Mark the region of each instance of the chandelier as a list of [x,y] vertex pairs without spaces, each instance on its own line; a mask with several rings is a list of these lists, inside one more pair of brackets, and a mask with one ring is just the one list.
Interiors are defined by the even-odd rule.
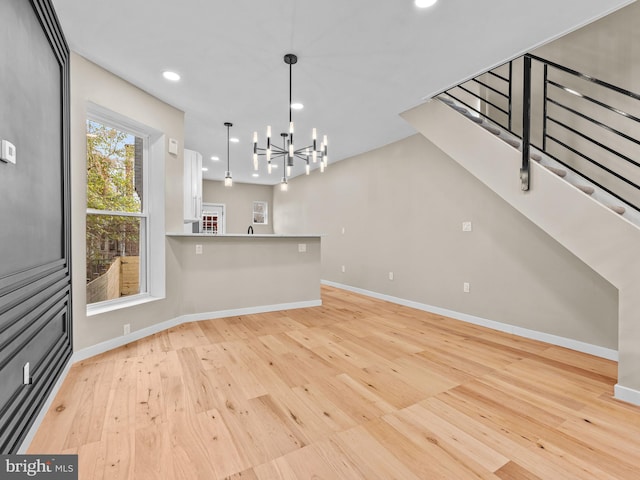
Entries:
[[304,147],[296,147],[294,143],[294,124],[292,118],[292,65],[297,64],[297,56],[293,54],[285,54],[284,59],[285,64],[289,65],[289,133],[280,133],[283,143],[281,147],[271,141],[271,126],[267,126],[266,137],[266,147],[258,147],[258,132],[253,133],[253,161],[254,171],[259,169],[259,157],[266,157],[268,174],[272,174],[272,163],[282,158],[284,170],[280,185],[282,191],[286,191],[288,187],[287,178],[291,176],[291,171],[294,164],[294,159],[302,160],[305,164],[306,175],[310,175],[310,163],[317,163],[320,156],[320,169],[323,173],[328,164],[327,148],[328,144],[326,135],[324,135],[319,149],[317,145],[317,133],[315,128],[312,129],[312,143]]

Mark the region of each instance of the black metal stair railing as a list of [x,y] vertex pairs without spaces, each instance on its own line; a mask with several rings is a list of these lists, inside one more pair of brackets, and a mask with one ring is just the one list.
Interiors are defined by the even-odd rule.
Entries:
[[512,88],[513,62],[510,61],[472,79],[447,90],[446,94],[460,104],[481,116],[490,119],[504,129],[512,130],[512,109],[513,93]]
[[542,142],[539,148],[567,168],[585,177],[595,185],[639,211],[640,198],[640,95],[587,75],[533,55],[527,55],[535,62],[542,65],[544,82]]
[[[640,95],[612,84],[531,54],[519,58],[444,92],[479,118],[487,119],[522,140],[522,160],[521,177],[523,191],[529,187],[529,148],[533,147],[614,197],[640,211]],[[521,124],[513,120],[519,118],[523,118]]]

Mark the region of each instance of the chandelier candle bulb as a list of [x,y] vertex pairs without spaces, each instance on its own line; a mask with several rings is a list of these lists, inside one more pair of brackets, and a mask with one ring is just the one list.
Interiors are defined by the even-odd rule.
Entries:
[[314,143],[317,137],[317,133],[316,128],[313,128],[312,131],[312,138],[314,141]]
[[267,165],[268,174],[271,174],[272,172],[272,165],[270,161],[269,162]]
[[308,175],[310,174],[310,166],[308,158],[305,166],[305,170],[307,176]]

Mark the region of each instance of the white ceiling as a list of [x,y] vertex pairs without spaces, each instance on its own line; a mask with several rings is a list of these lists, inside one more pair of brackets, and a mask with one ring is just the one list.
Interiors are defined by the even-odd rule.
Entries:
[[[231,168],[235,181],[272,184],[279,181],[282,169],[269,177],[263,167],[258,178],[252,178],[252,132],[258,130],[262,146],[267,125],[271,125],[275,136],[288,128],[288,66],[282,61],[285,53],[296,53],[300,59],[293,69],[293,100],[303,102],[305,109],[293,113],[297,145],[310,142],[312,127],[329,136],[330,163],[385,145],[414,133],[398,114],[420,103],[422,99],[629,3],[629,0],[441,0],[431,9],[419,10],[408,0],[52,0],[72,50],[185,112],[185,147],[202,152],[206,168],[205,178],[222,180],[226,166],[226,121],[235,123],[230,132],[241,140],[230,147]],[[166,82],[160,74],[167,69],[180,73],[183,79],[177,83]],[[210,161],[212,154],[221,157],[219,162]],[[304,172],[301,164],[293,175]]]

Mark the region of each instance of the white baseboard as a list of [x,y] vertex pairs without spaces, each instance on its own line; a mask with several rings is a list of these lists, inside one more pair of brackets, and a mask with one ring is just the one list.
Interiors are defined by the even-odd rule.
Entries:
[[625,387],[617,383],[614,388],[614,398],[629,403],[640,406],[640,391]]
[[322,305],[322,300],[316,300],[279,304],[216,311],[182,315],[173,319],[134,331],[127,335],[117,337],[81,350],[74,352],[72,359],[73,363],[84,360],[91,357],[108,351],[168,329],[188,322],[223,318],[237,316],[272,312],[277,311],[313,307]]
[[614,361],[618,361],[618,352],[615,350],[571,339],[490,320],[475,316],[421,303],[363,289],[326,280],[321,280],[322,284],[350,291],[416,309],[444,316],[477,325],[527,338],[536,340]]
[[315,307],[323,305],[321,299],[318,300],[306,301],[292,303],[268,305],[266,306],[250,307],[202,313],[183,315],[179,317],[180,323],[184,323],[194,321],[223,318],[236,316],[256,314],[295,309]]
[[271,312],[320,306],[323,302],[319,299],[315,300],[242,308],[185,315],[134,331],[129,334],[109,340],[75,352],[67,363],[21,445],[18,453],[26,453],[39,427],[55,398],[72,365],[78,362],[165,330],[189,322]]

